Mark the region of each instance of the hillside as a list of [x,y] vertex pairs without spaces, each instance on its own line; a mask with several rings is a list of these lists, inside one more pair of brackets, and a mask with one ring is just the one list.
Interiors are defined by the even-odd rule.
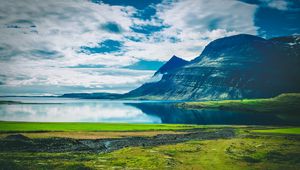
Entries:
[[300,93],[292,93],[288,94],[282,94],[276,97],[267,99],[255,99],[233,100],[226,100],[216,101],[194,102],[188,102],[177,104],[178,107],[189,109],[217,109],[235,111],[257,112],[262,113],[270,113],[293,114],[298,114],[300,111]]
[[208,44],[203,51],[201,55],[183,66],[181,66],[168,72],[168,74],[164,74],[160,81],[147,83],[144,84],[138,88],[128,93],[123,97],[131,99],[160,99],[183,100],[203,100],[226,99],[260,98],[273,97],[283,93],[300,92],[300,79],[299,75],[300,69],[300,51],[299,36],[281,37],[267,40],[256,36],[244,34],[240,34],[215,40]]

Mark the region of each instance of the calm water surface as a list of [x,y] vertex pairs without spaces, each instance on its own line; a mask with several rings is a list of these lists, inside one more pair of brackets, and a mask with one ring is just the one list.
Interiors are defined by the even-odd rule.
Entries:
[[63,98],[28,97],[2,97],[0,100],[19,101],[30,103],[41,103],[39,104],[4,104],[0,105],[0,120],[9,121],[24,121],[47,122],[113,122],[136,123],[174,123],[197,124],[217,124],[240,125],[299,125],[300,123],[299,118],[291,117],[284,114],[264,114],[242,113],[214,110],[187,110],[178,108],[174,106],[174,102],[168,101],[161,102],[155,101],[128,101],[106,100],[69,99]]

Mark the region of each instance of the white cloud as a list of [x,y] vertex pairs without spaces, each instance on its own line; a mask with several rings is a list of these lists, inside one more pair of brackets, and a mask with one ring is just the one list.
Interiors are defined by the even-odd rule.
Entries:
[[273,8],[280,10],[288,10],[289,8],[289,2],[285,0],[260,0],[263,4],[263,5],[268,7]]
[[[115,68],[72,68],[74,69],[67,68],[47,67],[43,65],[39,66],[38,60],[32,67],[22,67],[22,63],[15,63],[10,65],[6,65],[3,63],[0,64],[0,68],[6,68],[1,70],[1,74],[3,74],[7,77],[5,81],[6,86],[16,87],[29,86],[69,86],[80,87],[87,90],[91,91],[92,90],[116,92],[124,92],[131,89],[136,87],[151,76],[155,72],[153,71],[134,70]],[[113,88],[115,87],[121,87],[123,86],[127,87],[121,90]],[[62,92],[58,91],[52,93],[56,94],[61,94]],[[24,59],[23,62],[27,62]]]
[[[254,24],[254,15],[256,6],[232,0],[221,1],[215,0],[190,0],[174,1],[166,0],[156,6],[158,13],[150,20],[143,20],[131,16],[137,11],[134,7],[114,6],[103,4],[96,4],[88,1],[74,0],[56,0],[50,1],[28,0],[14,0],[8,1],[0,0],[0,35],[0,73],[6,77],[4,82],[7,86],[18,87],[35,85],[56,86],[79,86],[83,88],[97,88],[104,92],[105,88],[119,92],[121,87],[127,90],[132,89],[148,79],[154,73],[150,71],[139,71],[120,69],[120,67],[134,63],[139,59],[167,61],[174,54],[187,59],[192,59],[199,55],[204,46],[212,40],[229,35],[240,33],[256,34],[256,28]],[[122,52],[102,54],[87,54],[78,52],[82,46],[94,46],[107,39],[123,42]],[[167,27],[148,36],[144,34],[134,32],[129,28],[137,25],[144,25],[167,26]],[[117,23],[122,32],[121,34],[103,29],[103,23]],[[70,66],[83,65],[103,65],[108,68],[90,69],[74,69]],[[141,41],[131,41],[126,37],[135,37]]]
[[[173,35],[180,39],[183,42],[177,43],[178,47],[181,47],[179,52],[181,55],[188,54],[186,57],[192,58],[199,54],[200,50],[191,51],[190,49],[200,49],[205,46],[209,42],[218,38],[239,33],[243,33],[256,34],[256,28],[254,24],[254,17],[256,9],[256,6],[237,1],[227,0],[221,2],[218,0],[186,0],[182,1],[175,1],[171,6],[167,4],[159,5],[159,16],[165,24],[172,26],[164,32],[168,35]],[[185,51],[181,49],[185,47]]]
[[[128,54],[131,56],[141,57],[147,59],[167,60],[174,54],[189,60],[198,56],[205,46],[211,41],[215,39],[240,33],[256,34],[257,28],[254,23],[254,17],[257,6],[248,4],[242,2],[231,0],[226,0],[221,2],[218,0],[193,0],[171,1],[167,0],[160,4],[157,5],[157,13],[156,18],[158,18],[158,22],[168,26],[167,28],[153,34],[152,36],[141,42],[126,42],[129,48]],[[175,44],[169,40],[174,37],[178,40]],[[153,18],[152,22],[156,20]]]
[[[127,65],[137,59],[127,56],[116,56],[113,54],[94,54],[90,55],[78,52],[81,46],[94,46],[98,43],[106,39],[112,39],[122,41],[124,36],[130,31],[129,28],[133,23],[131,16],[135,9],[130,7],[123,7],[111,6],[103,4],[100,5],[86,1],[73,0],[57,1],[47,1],[25,0],[23,1],[1,1],[0,14],[3,19],[0,20],[0,45],[6,49],[1,51],[0,72],[6,77],[5,84],[12,87],[18,87],[34,85],[73,86],[80,86],[84,88],[97,88],[105,91],[103,87],[128,85],[129,90],[149,77],[152,72],[143,71],[136,71],[114,68],[117,66]],[[118,23],[124,32],[123,35],[109,32],[101,29],[101,24],[112,21]],[[66,68],[69,66],[75,66],[82,64],[93,64],[104,65],[111,68],[93,69],[82,69]],[[56,51],[57,55],[47,57],[35,56],[32,52],[37,50],[46,53]]]

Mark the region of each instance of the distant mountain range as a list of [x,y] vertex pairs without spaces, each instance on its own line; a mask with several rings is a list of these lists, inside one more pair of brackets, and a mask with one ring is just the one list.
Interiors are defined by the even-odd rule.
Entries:
[[300,36],[291,36],[266,39],[251,35],[241,34],[215,40],[208,44],[200,55],[191,61],[186,61],[178,57],[174,56],[157,71],[154,76],[162,75],[159,81],[145,83],[138,88],[122,95],[113,94],[116,98],[133,99],[151,99],[174,100],[204,100],[227,99],[257,98],[272,97],[282,93],[293,92],[300,92]]
[[75,98],[92,99],[118,99],[122,97],[122,94],[110,93],[67,93],[69,94],[65,94],[59,97],[71,98]]

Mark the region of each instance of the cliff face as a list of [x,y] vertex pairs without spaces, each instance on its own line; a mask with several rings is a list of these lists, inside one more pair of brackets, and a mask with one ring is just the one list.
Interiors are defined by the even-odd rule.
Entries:
[[125,95],[126,97],[131,98],[160,99],[203,100],[208,99],[234,99],[247,98],[270,97],[275,96],[281,93],[290,92],[300,92],[300,40],[299,36],[281,37],[268,40],[250,35],[243,34],[219,39],[218,39],[207,45],[200,56],[186,64],[170,71],[162,77],[160,81],[152,83],[147,83]]

